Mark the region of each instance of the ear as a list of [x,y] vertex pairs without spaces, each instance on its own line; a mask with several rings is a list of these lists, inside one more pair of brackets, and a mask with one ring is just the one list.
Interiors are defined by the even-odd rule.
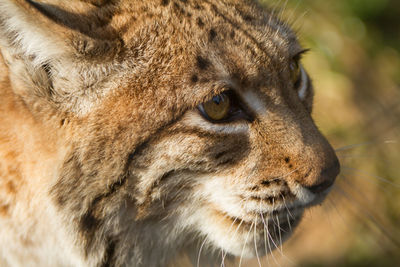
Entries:
[[[121,47],[121,41],[114,29],[109,25],[114,6],[110,1],[97,0],[85,1],[73,0],[69,1],[49,0],[45,1],[21,0],[0,0],[0,46],[1,52],[8,66],[12,82],[19,85],[12,88],[25,96],[44,96],[51,100],[56,96],[70,95],[84,87],[82,77],[91,75],[82,75],[83,67],[93,60],[104,62],[114,57]],[[60,81],[69,81],[68,86]],[[58,103],[64,99],[57,99]]]

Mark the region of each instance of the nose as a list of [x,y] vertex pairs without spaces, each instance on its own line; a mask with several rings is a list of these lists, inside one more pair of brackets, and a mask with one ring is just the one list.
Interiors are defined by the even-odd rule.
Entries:
[[304,187],[313,193],[316,194],[324,192],[326,190],[331,187],[340,171],[340,167],[339,160],[335,159],[333,164],[326,168],[321,171],[317,180],[319,183],[309,186]]

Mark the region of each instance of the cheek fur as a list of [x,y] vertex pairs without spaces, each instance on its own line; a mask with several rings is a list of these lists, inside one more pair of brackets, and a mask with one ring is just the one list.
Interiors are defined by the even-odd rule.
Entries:
[[[199,131],[180,128],[174,128],[159,136],[160,137],[150,143],[147,149],[143,150],[142,155],[137,155],[133,168],[141,167],[138,173],[137,196],[139,202],[143,202],[147,199],[149,195],[154,195],[150,198],[156,199],[161,197],[162,192],[172,192],[171,187],[175,188],[179,188],[189,184],[197,184],[202,181],[197,179],[198,173],[212,175],[219,172],[223,172],[232,168],[246,158],[250,150],[250,146],[248,137],[242,134],[234,135],[217,135]],[[163,191],[163,187],[170,188]],[[159,193],[154,193],[156,188]],[[175,144],[179,141],[179,147]]]

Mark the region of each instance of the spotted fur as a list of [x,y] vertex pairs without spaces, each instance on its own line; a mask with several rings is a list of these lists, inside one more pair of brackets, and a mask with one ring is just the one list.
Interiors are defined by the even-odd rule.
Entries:
[[[310,115],[312,103],[312,86],[304,70],[301,76],[308,81],[299,94],[290,82],[290,60],[303,50],[290,28],[254,1],[165,0],[137,1],[112,0],[68,1],[0,0],[0,266],[165,266],[178,252],[190,248],[198,251],[198,246],[204,239],[209,251],[221,249],[232,255],[250,257],[263,254],[265,233],[275,244],[289,237],[289,229],[298,223],[304,209],[322,201],[339,171],[338,161],[331,147],[315,126]],[[197,106],[225,90],[234,90],[253,119],[214,124],[201,116]],[[254,226],[258,234],[249,240],[245,237]],[[285,230],[280,239],[276,233],[277,228]]]

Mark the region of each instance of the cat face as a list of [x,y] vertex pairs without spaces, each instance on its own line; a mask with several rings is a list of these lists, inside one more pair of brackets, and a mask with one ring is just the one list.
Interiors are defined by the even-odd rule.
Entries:
[[[313,92],[311,82],[300,61],[304,49],[299,45],[293,32],[269,12],[252,2],[164,1],[122,1],[93,7],[82,3],[73,8],[34,3],[19,3],[31,14],[38,14],[41,20],[36,38],[43,41],[43,46],[24,52],[31,36],[20,35],[20,45],[9,53],[23,53],[23,57],[9,57],[12,66],[22,66],[12,70],[16,77],[27,76],[20,85],[25,101],[36,106],[36,116],[42,119],[48,116],[63,145],[65,156],[59,165],[57,178],[49,186],[49,193],[59,213],[69,218],[71,228],[87,255],[122,263],[135,255],[156,248],[159,254],[168,255],[167,247],[180,246],[199,237],[207,240],[209,245],[237,256],[255,256],[271,250],[288,237],[301,218],[304,209],[322,201],[339,172],[339,164],[333,149],[317,129],[310,115]],[[8,28],[18,31],[23,22],[8,21]],[[82,11],[82,15],[76,15],[74,8]],[[158,246],[153,243],[155,238],[161,240]],[[49,28],[61,30],[48,33]]]

